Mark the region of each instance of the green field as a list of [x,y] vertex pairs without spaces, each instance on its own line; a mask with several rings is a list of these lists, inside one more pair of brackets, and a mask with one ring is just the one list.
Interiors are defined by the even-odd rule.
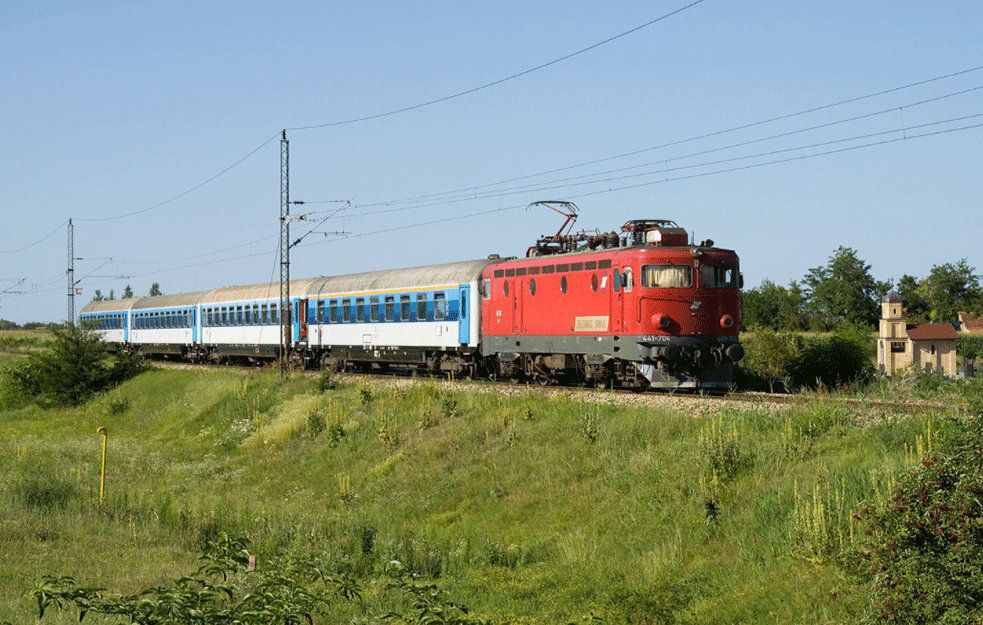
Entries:
[[[918,463],[948,422],[942,414],[897,418],[821,396],[786,410],[760,404],[717,406],[663,396],[665,406],[623,404],[611,393],[547,397],[513,386],[509,395],[482,386],[416,381],[402,388],[355,382],[322,392],[317,377],[292,374],[285,382],[270,372],[153,370],[75,409],[49,410],[8,403],[0,412],[0,622],[36,623],[36,606],[23,595],[41,575],[69,575],[83,583],[130,594],[190,574],[205,543],[222,532],[247,537],[260,560],[287,554],[318,557],[333,571],[356,577],[364,592],[361,603],[338,602],[317,623],[375,623],[381,614],[406,608],[405,601],[385,590],[380,569],[395,559],[420,579],[434,579],[452,601],[495,623],[567,623],[592,614],[610,623],[859,623],[864,595],[841,565],[857,539],[851,514],[882,501],[899,474]],[[109,430],[105,505],[99,507],[100,426]],[[77,623],[76,612],[45,615],[44,623]],[[116,623],[91,614],[84,622]]]

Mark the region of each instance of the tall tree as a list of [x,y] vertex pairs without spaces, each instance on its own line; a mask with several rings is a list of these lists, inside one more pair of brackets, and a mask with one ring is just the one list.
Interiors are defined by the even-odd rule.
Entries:
[[912,323],[919,323],[928,321],[930,308],[928,300],[925,295],[926,289],[925,290],[924,280],[918,281],[915,277],[905,274],[899,281],[895,289],[902,299],[903,305],[906,310],[906,316]]
[[832,327],[845,321],[860,325],[875,325],[880,315],[880,301],[890,287],[889,283],[877,281],[870,273],[871,266],[863,262],[853,249],[840,246],[830,258],[827,265],[811,269],[803,280],[807,301],[806,308],[818,317],[826,327]]
[[101,290],[97,289],[94,292],[93,300],[92,298],[92,302],[102,301],[105,299],[101,292]]
[[980,276],[974,274],[975,268],[968,265],[965,258],[954,264],[950,263],[934,266],[926,280],[927,293],[930,310],[929,314],[932,320],[938,322],[951,323],[957,321],[957,312],[975,310],[983,296],[980,284]]
[[122,298],[125,299],[133,298],[133,292],[131,287],[128,283],[126,286],[122,295]]
[[151,286],[149,293],[149,296],[153,297],[158,296],[162,296],[163,294],[159,287],[159,284],[155,281]]
[[802,310],[803,300],[801,288],[794,280],[787,289],[766,279],[755,289],[745,290],[742,294],[742,324],[743,328],[761,327],[776,330],[800,330],[805,328]]

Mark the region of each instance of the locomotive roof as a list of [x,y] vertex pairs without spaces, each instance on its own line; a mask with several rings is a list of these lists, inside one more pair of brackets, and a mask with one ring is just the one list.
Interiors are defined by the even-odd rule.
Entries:
[[528,256],[503,258],[494,262],[499,263],[513,263],[535,261],[546,262],[550,259],[559,258],[566,258],[607,253],[617,253],[647,251],[672,251],[701,249],[708,251],[721,253],[734,253],[734,250],[715,246],[687,245],[674,246],[670,245],[639,244],[622,247],[587,249],[580,249],[569,252],[528,257]]
[[461,284],[480,280],[482,271],[489,264],[500,262],[500,259],[482,259],[469,261],[441,264],[394,270],[378,271],[321,278],[314,281],[307,294],[312,296],[330,293],[348,293],[413,288],[421,288]]

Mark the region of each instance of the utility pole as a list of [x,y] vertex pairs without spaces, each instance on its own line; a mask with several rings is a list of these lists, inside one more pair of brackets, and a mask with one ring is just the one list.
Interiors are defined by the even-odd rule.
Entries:
[[74,271],[74,244],[73,225],[71,217],[68,222],[68,263],[67,276],[68,298],[68,314],[67,321],[70,327],[75,325],[75,294]]
[[292,319],[290,305],[289,280],[289,252],[290,248],[289,233],[289,223],[290,219],[289,210],[289,144],[284,128],[280,144],[281,149],[280,184],[280,304],[281,326],[280,357],[280,372],[281,376],[285,375],[287,363],[288,350],[292,341]]

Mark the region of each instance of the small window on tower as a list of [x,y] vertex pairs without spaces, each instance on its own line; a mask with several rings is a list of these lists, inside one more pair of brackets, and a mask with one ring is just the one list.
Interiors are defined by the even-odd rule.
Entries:
[[905,353],[905,342],[900,341],[896,341],[891,343],[891,353]]

